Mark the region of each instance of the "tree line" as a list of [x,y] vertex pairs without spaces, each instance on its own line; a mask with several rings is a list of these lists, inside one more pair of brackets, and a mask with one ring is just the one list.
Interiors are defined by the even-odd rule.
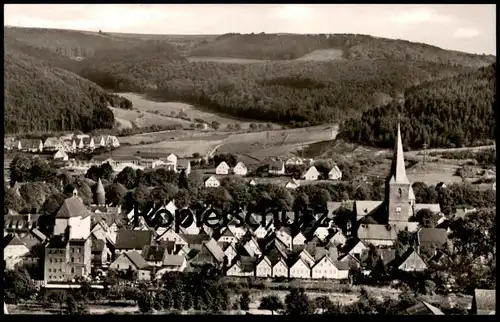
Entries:
[[394,103],[381,107],[365,111],[361,117],[349,119],[341,126],[339,137],[356,142],[380,147],[389,148],[393,146],[396,124],[400,121],[403,143],[406,148],[420,149],[426,143],[428,148],[448,148],[489,144],[495,140],[496,124],[495,120],[496,110],[496,63],[484,68],[433,82],[426,83],[406,91],[404,106]]

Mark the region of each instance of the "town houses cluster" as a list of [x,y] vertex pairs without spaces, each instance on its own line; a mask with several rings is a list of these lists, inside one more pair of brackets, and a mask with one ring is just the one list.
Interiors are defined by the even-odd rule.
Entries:
[[[260,216],[249,215],[252,225],[247,223],[242,226],[233,218],[225,226],[215,230],[205,225],[197,226],[195,221],[191,226],[176,231],[174,222],[170,227],[150,227],[144,218],[134,216],[134,211],[123,212],[120,206],[108,205],[103,184],[99,178],[95,191],[94,204],[86,207],[75,190],[72,197],[65,200],[57,213],[49,236],[44,235],[38,226],[38,215],[20,215],[12,212],[4,216],[4,257],[7,267],[12,267],[24,261],[36,262],[34,247],[43,247],[43,254],[38,264],[43,268],[43,283],[57,283],[71,281],[83,278],[95,280],[112,269],[126,274],[134,272],[139,280],[159,279],[168,271],[195,271],[208,264],[218,267],[225,275],[238,277],[348,280],[352,270],[361,268],[361,260],[371,244],[376,246],[385,265],[401,271],[425,271],[429,266],[429,262],[423,260],[419,253],[420,246],[433,245],[437,249],[434,257],[439,258],[440,250],[447,247],[448,232],[438,204],[417,204],[406,173],[400,131],[398,127],[392,165],[386,181],[386,194],[384,200],[376,201],[354,200],[353,212],[342,225],[335,220],[343,203],[339,202],[328,202],[325,225],[318,225],[314,222],[323,214],[314,214],[315,219],[309,225],[295,226],[284,226],[274,221],[274,217],[270,214],[263,225]],[[403,229],[417,234],[417,245],[400,256],[392,247]],[[423,228],[410,220],[420,209],[428,209],[441,217],[436,228]],[[151,161],[148,166],[152,168],[163,166],[190,171],[189,162],[180,164],[174,154],[163,159]],[[242,162],[231,168],[224,162],[217,166],[216,175],[234,174],[245,175],[248,171]],[[162,207],[173,213],[178,209],[174,199],[163,203]],[[94,158],[94,162],[115,162],[116,158]],[[295,218],[295,212],[286,212],[285,216],[291,224]],[[306,172],[315,179],[315,169],[312,165]],[[284,166],[282,162],[270,171],[280,171]],[[205,204],[206,210],[203,216],[210,214],[211,208]],[[147,155],[141,155],[142,162],[149,160]],[[241,217],[246,218],[246,211],[242,208]]]

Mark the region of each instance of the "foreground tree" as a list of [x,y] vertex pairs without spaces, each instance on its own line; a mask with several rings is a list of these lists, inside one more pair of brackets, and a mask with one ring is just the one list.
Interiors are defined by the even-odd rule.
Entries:
[[279,297],[274,295],[270,295],[270,296],[263,297],[260,304],[259,309],[264,310],[270,310],[273,316],[275,311],[283,309],[284,306],[283,303]]
[[285,310],[286,314],[291,315],[305,315],[313,313],[313,306],[309,298],[305,292],[303,288],[293,288],[290,292],[285,299]]

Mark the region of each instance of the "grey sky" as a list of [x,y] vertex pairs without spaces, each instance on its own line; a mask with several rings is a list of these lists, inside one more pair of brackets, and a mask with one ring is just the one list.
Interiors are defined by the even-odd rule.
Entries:
[[226,4],[40,4],[7,4],[4,8],[4,25],[15,26],[69,29],[116,32],[156,34],[220,34],[232,32],[243,33],[257,32],[322,33],[359,33],[390,38],[398,38],[435,45],[444,48],[476,53],[496,54],[496,5],[366,5],[356,4],[348,5]]

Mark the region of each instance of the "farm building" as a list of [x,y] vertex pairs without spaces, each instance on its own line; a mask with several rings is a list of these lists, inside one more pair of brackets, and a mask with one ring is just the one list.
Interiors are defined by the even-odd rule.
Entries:
[[43,150],[46,151],[56,151],[62,149],[63,149],[63,145],[60,139],[56,137],[49,137],[44,141],[43,146]]
[[280,161],[270,161],[272,162],[268,162],[269,168],[269,170],[268,170],[270,174],[278,175],[282,175],[285,174],[285,166],[284,162]]
[[291,179],[293,180],[288,181],[285,186],[285,188],[290,189],[297,189],[300,185],[299,181],[295,179]]
[[243,162],[238,162],[234,168],[233,169],[234,174],[237,175],[245,176],[246,175],[248,171],[247,168]]
[[217,175],[227,175],[229,172],[230,167],[229,166],[225,161],[223,161],[217,166],[215,171]]
[[22,139],[24,140],[20,140],[20,146],[22,151],[28,152],[32,152],[34,153],[43,151],[43,144],[41,140],[32,139]]
[[342,178],[342,173],[338,166],[336,165],[334,165],[328,174],[328,179],[331,180],[341,180]]
[[313,181],[318,180],[320,174],[318,170],[317,170],[315,166],[311,166],[303,175],[302,178],[307,181]]
[[65,153],[62,149],[60,150],[54,154],[53,159],[56,160],[68,161],[69,158],[66,152]]
[[220,186],[220,182],[219,181],[215,176],[210,176],[205,182],[205,187],[218,187]]

